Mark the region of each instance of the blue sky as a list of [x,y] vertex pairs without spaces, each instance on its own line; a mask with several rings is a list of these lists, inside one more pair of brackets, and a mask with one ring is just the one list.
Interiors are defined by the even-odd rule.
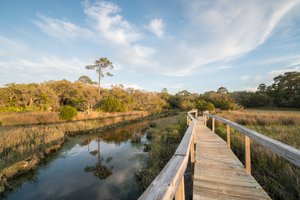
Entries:
[[108,87],[113,84],[122,84],[127,87],[131,87],[154,91],[159,91],[163,88],[167,88],[172,93],[185,89],[194,92],[204,92],[224,86],[231,91],[246,90],[253,90],[262,82],[270,84],[274,76],[289,71],[300,71],[300,0],[243,0],[171,0],[167,1],[155,0],[116,0],[112,1],[78,0],[0,0],[0,85],[13,82],[19,83],[40,82],[47,80],[67,79],[73,81],[82,75],[89,75],[92,79],[97,80],[96,74],[83,68],[87,64],[91,64],[101,57],[107,57],[114,63],[113,78],[104,78],[103,86]]

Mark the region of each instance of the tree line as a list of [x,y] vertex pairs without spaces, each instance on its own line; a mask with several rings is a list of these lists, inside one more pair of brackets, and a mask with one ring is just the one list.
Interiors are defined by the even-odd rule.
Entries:
[[259,85],[256,92],[247,92],[243,91],[230,93],[230,96],[239,104],[245,107],[283,107],[296,108],[300,108],[300,72],[293,71],[295,72],[287,72],[283,74],[277,76],[273,79],[273,83],[267,86],[267,85],[263,83]]
[[50,81],[42,83],[20,84],[11,83],[6,85],[0,89],[0,112],[9,111],[58,111],[64,106],[70,106],[74,108],[78,111],[89,111],[93,110],[107,112],[139,111],[160,112],[163,110],[173,109],[188,110],[195,108],[202,110],[212,110],[216,109],[229,110],[240,109],[243,107],[284,107],[300,108],[300,72],[287,72],[283,74],[275,77],[271,85],[260,84],[256,92],[248,92],[244,91],[236,92],[229,92],[225,87],[221,87],[216,91],[205,92],[204,94],[192,93],[186,90],[181,91],[173,95],[165,88],[160,92],[149,92],[125,87],[121,85],[114,86],[110,89],[106,89],[102,88],[100,93],[99,84],[96,88],[96,83],[86,76],[81,76],[76,82],[71,82],[66,80]]
[[6,85],[0,89],[0,112],[9,111],[21,112],[24,111],[59,111],[64,106],[70,106],[79,111],[89,111],[118,112],[140,110],[152,112],[160,112],[166,103],[160,97],[157,93],[138,90],[131,88],[124,88],[122,85],[114,86],[110,89],[102,89],[101,94],[99,93],[99,89],[93,84],[95,83],[86,82],[87,79],[81,77],[78,81],[72,82],[66,80],[50,81],[42,83],[18,84],[11,83]]

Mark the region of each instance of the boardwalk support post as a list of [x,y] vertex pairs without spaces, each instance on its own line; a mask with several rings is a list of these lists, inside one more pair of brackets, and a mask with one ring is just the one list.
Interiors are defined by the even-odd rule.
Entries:
[[185,198],[184,183],[184,177],[182,177],[181,181],[177,189],[175,196],[175,200],[184,200]]
[[191,162],[192,164],[196,161],[195,160],[194,146],[195,144],[195,139],[193,136],[193,142],[191,143],[190,152],[190,156]]
[[230,139],[230,126],[229,125],[225,125],[227,126],[227,144],[229,148],[231,148]]
[[212,132],[215,132],[215,118],[212,118]]
[[250,142],[251,142],[249,137],[245,135],[245,160],[246,170],[250,175],[251,173],[251,157],[250,146]]

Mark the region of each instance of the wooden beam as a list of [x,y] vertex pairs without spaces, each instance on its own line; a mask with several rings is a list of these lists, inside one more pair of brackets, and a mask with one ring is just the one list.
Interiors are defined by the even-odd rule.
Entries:
[[175,196],[175,200],[185,200],[185,196],[184,185],[184,177],[182,177],[182,179],[177,189]]
[[212,118],[212,132],[215,132],[215,118]]
[[230,139],[230,127],[231,126],[227,125],[227,144],[229,148],[231,148]]
[[249,137],[245,135],[245,164],[246,170],[250,175],[251,173],[251,155],[250,142],[251,142]]

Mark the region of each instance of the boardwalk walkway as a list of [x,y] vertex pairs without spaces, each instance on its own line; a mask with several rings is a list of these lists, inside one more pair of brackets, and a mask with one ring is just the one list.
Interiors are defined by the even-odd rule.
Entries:
[[242,164],[227,145],[225,141],[223,140],[204,125],[202,117],[198,117],[196,125],[196,140],[195,163],[193,189],[193,199],[260,199],[270,199],[270,198],[253,177],[247,172]]

